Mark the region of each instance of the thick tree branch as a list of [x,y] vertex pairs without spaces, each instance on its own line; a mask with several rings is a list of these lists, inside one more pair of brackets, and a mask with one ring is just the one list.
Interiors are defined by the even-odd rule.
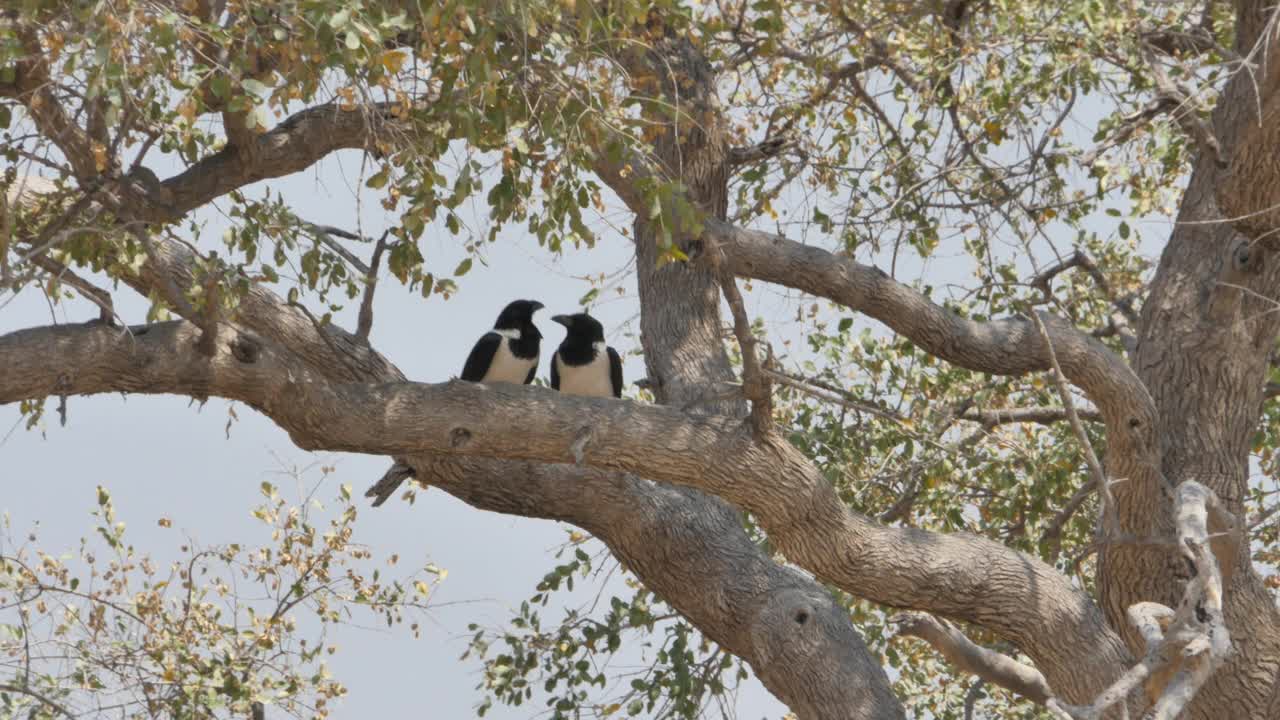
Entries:
[[334,102],[297,112],[269,131],[255,137],[253,152],[245,153],[229,147],[196,163],[184,172],[163,181],[162,186],[172,197],[168,208],[163,206],[148,208],[145,213],[147,220],[168,222],[235,189],[260,180],[284,176],[305,169],[336,150],[369,147],[375,134],[389,122],[396,122],[390,102],[345,110]]
[[[716,220],[705,221],[705,233],[713,236],[736,274],[789,287],[830,299],[878,320],[937,357],[969,369],[997,375],[1019,375],[1051,369],[1049,346],[1030,319],[1020,318],[980,322],[964,319],[940,306],[876,268],[769,233],[739,228]],[[1126,442],[1153,450],[1155,441],[1147,428],[1154,422],[1155,410],[1146,389],[1123,360],[1100,343],[1056,317],[1041,316],[1066,378],[1085,391],[1107,422],[1109,442]]]
[[[1209,517],[1226,513],[1214,494],[1198,482],[1188,481],[1179,486],[1176,513],[1179,544],[1194,574],[1176,611],[1157,603],[1143,602],[1129,607],[1129,618],[1146,642],[1146,655],[1087,705],[1072,705],[1056,699],[1040,672],[1001,654],[979,647],[953,627],[928,616],[916,614],[896,616],[892,621],[902,626],[901,633],[924,638],[959,668],[1007,688],[1049,708],[1056,717],[1080,720],[1098,720],[1113,706],[1126,703],[1135,689],[1144,684],[1150,706],[1142,716],[1151,720],[1175,720],[1214,671],[1225,661],[1232,648],[1222,609],[1223,580],[1215,554],[1210,548]],[[1235,528],[1234,519],[1224,521]]]
[[[456,381],[436,385],[343,383],[327,379],[290,351],[240,331],[224,332],[225,341],[212,359],[195,352],[196,328],[183,322],[134,328],[135,339],[99,326],[65,326],[21,331],[0,338],[0,364],[8,370],[0,381],[0,401],[8,402],[55,393],[129,392],[219,396],[239,400],[266,413],[303,448],[407,456],[426,452],[566,463],[583,427],[591,427],[591,442],[582,450],[583,462],[591,467],[632,472],[716,494],[757,515],[777,546],[794,561],[843,588],[886,604],[921,608],[982,624],[1013,640],[1040,663],[1120,663],[1125,655],[1087,598],[1050,567],[982,538],[881,527],[847,510],[818,472],[790,444],[756,442],[749,430],[730,418],[687,415],[674,408],[565,396],[535,387],[474,384]],[[1062,646],[1064,637],[1076,638],[1084,654],[1075,659]],[[992,598],[989,582],[999,576],[1003,598]],[[1081,679],[1059,681],[1079,693]]]

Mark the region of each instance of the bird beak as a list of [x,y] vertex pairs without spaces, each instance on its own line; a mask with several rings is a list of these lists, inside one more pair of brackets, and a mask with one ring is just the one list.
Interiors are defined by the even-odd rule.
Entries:
[[536,301],[532,301],[532,312],[535,312],[544,308],[545,306],[540,302]]
[[560,324],[567,328],[571,325],[571,320],[570,316],[564,315],[557,315],[550,318],[554,322]]

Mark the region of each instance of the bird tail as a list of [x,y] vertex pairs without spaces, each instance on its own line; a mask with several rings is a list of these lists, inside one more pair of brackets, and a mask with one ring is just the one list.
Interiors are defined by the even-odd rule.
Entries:
[[377,507],[384,503],[389,497],[393,495],[404,481],[415,476],[414,470],[407,465],[397,461],[393,466],[391,466],[377,482],[366,491],[365,496],[373,498],[372,506]]

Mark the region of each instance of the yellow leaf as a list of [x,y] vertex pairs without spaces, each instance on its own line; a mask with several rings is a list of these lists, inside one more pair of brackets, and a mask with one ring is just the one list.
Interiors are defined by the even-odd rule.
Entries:
[[194,98],[188,96],[178,105],[177,112],[189,123],[194,122],[196,115],[196,104]]
[[406,56],[403,52],[396,50],[392,50],[382,54],[380,61],[389,73],[393,74],[398,73],[403,66],[406,60]]
[[107,166],[107,148],[101,143],[95,141],[92,145],[92,152],[96,168],[100,172],[105,171]]
[[1001,143],[1005,136],[1002,127],[999,123],[992,121],[988,121],[983,126],[985,133],[990,140],[998,144]]
[[421,595],[426,596],[430,594],[430,587],[423,581],[419,580],[415,582],[415,588]]
[[615,703],[604,708],[602,715],[607,716],[617,712],[617,711],[621,709],[621,704]]

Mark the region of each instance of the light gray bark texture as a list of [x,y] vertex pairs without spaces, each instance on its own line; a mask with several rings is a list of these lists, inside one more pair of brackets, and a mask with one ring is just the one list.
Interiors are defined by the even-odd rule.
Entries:
[[[0,403],[61,394],[132,392],[224,397],[244,401],[284,428],[301,448],[391,455],[411,465],[420,479],[483,510],[562,520],[596,534],[645,583],[709,637],[749,662],[770,690],[804,718],[902,718],[885,673],[823,583],[875,602],[981,626],[1017,646],[1036,666],[1023,668],[966,645],[953,626],[921,621],[940,644],[950,637],[961,664],[986,662],[1035,701],[1089,705],[1148,652],[1147,640],[1128,621],[1131,607],[1176,607],[1187,594],[1187,562],[1177,546],[1133,543],[1104,546],[1098,580],[1100,604],[1042,561],[980,537],[885,526],[846,508],[813,463],[775,434],[753,432],[744,400],[716,390],[735,381],[724,347],[714,260],[736,274],[826,298],[882,322],[938,358],[977,371],[1008,376],[1050,370],[1055,355],[1066,378],[1086,393],[1107,427],[1107,477],[1126,479],[1114,487],[1123,532],[1138,537],[1174,537],[1177,488],[1187,479],[1205,484],[1229,513],[1242,514],[1249,437],[1259,417],[1269,360],[1280,326],[1271,296],[1280,282],[1279,246],[1257,224],[1280,192],[1280,165],[1269,161],[1280,149],[1279,121],[1269,114],[1275,70],[1268,67],[1259,104],[1244,73],[1230,84],[1212,126],[1233,166],[1224,170],[1206,158],[1195,170],[1182,209],[1182,220],[1220,220],[1225,198],[1250,219],[1234,223],[1181,223],[1166,248],[1145,306],[1133,366],[1062,319],[1043,314],[1044,335],[1030,317],[976,322],[957,317],[872,267],[779,236],[735,227],[725,221],[730,158],[711,67],[688,42],[667,37],[651,55],[619,53],[617,61],[681,84],[682,99],[704,123],[690,132],[659,137],[652,156],[612,165],[602,153],[597,172],[641,218],[649,217],[636,178],[678,175],[706,216],[701,236],[676,235],[695,260],[656,268],[656,231],[642,219],[635,223],[646,368],[659,404],[571,397],[534,387],[414,383],[360,339],[334,326],[320,326],[264,288],[254,287],[230,318],[193,318],[124,330],[99,323],[28,329],[0,337]],[[257,139],[252,151],[226,149],[173,178],[151,183],[131,174],[103,191],[86,213],[106,203],[116,222],[167,223],[234,188],[308,167],[337,148],[364,148],[391,118],[323,107],[304,111]],[[1185,717],[1272,720],[1280,716],[1280,617],[1248,558],[1248,545],[1213,536],[1223,581],[1223,612],[1236,650],[1200,689]],[[195,259],[183,245],[155,236],[150,260],[126,282],[143,294],[192,285]],[[44,102],[32,119],[85,176],[94,172],[82,136]],[[1240,53],[1265,40],[1261,4],[1241,2]],[[741,528],[740,512],[750,512],[791,567],[763,554]],[[8,205],[29,208],[53,189],[33,182]],[[14,84],[29,99],[41,93],[33,71]],[[16,239],[29,248],[51,240],[29,236],[18,221]],[[55,213],[66,207],[51,201],[41,212]]]

